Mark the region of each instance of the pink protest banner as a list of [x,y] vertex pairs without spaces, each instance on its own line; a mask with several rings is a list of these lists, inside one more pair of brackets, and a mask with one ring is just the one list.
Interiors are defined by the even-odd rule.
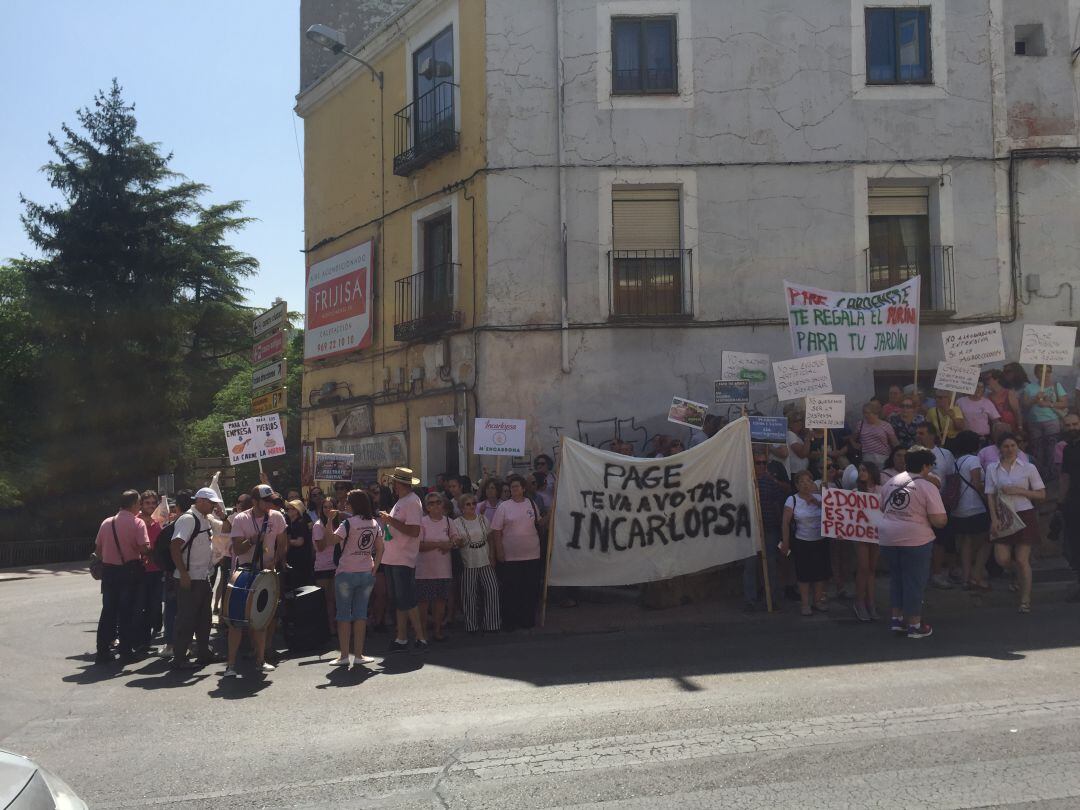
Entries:
[[878,494],[832,488],[828,488],[822,494],[822,507],[821,530],[822,536],[864,542],[879,543],[879,535],[873,519],[874,513],[880,514],[880,499]]

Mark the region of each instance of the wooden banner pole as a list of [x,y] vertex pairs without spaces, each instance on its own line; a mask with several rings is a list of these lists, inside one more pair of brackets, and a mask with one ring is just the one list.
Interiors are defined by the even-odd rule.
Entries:
[[[558,485],[556,484],[551,507],[548,518],[548,539],[541,609],[540,626],[544,628],[546,621],[546,615],[548,600],[550,571],[555,535],[556,512],[558,496]],[[561,461],[563,457],[565,437],[560,437],[560,446],[556,466],[555,477],[558,482],[561,469]]]
[[1040,389],[1045,389],[1046,385],[1046,377],[1048,369],[1048,365],[1044,363],[1042,366],[1042,369],[1040,379]]
[[828,442],[828,428],[822,428],[823,444],[823,463],[822,488],[825,488],[829,486],[828,470],[829,451]]

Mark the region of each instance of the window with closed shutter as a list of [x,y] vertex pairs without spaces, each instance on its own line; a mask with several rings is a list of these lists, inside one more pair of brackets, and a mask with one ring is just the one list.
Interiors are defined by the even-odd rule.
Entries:
[[928,213],[929,189],[925,186],[906,187],[881,186],[869,188],[868,203],[870,244],[867,253],[868,285],[870,290],[882,290],[919,276],[923,277],[922,290],[924,305],[928,303],[933,284],[932,259]]
[[612,312],[618,316],[652,316],[684,314],[684,252],[682,246],[680,189],[675,187],[618,186],[612,189],[613,244],[612,259]]

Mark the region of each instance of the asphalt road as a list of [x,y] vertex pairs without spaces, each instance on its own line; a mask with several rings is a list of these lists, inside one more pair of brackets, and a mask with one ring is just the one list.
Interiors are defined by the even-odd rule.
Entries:
[[[370,672],[332,670],[316,656],[288,660],[267,680],[219,681],[220,665],[182,679],[155,660],[107,671],[90,665],[98,600],[93,581],[83,572],[59,571],[0,576],[0,747],[28,754],[59,773],[95,807],[393,807],[785,808],[1080,807],[1080,605],[1063,603],[1064,584],[1038,585],[1032,615],[1017,615],[1006,592],[978,601],[962,593],[932,594],[935,636],[919,641],[892,638],[883,625],[862,626],[838,609],[827,617],[718,614],[715,622],[578,635],[457,639],[427,655],[392,657]],[[625,616],[630,627],[640,614],[631,606]]]

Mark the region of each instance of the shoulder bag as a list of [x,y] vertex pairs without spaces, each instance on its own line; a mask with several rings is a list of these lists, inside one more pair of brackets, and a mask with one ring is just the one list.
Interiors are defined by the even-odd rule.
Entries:
[[992,525],[990,535],[991,540],[995,540],[1008,537],[1024,529],[1026,525],[1020,517],[1007,496],[1000,492],[1000,487],[995,476],[994,485],[996,497],[994,501],[994,515],[997,525],[997,531],[995,532]]

